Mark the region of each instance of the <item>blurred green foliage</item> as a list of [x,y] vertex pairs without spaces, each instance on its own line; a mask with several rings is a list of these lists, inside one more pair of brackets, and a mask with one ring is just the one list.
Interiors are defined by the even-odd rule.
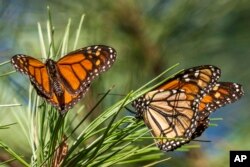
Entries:
[[[164,162],[170,166],[228,166],[229,150],[250,150],[249,133],[249,111],[250,69],[249,65],[250,61],[250,1],[242,0],[243,1],[225,0],[220,1],[174,0],[137,1],[129,0],[125,1],[121,0],[111,1],[105,0],[99,1],[81,0],[69,1],[63,0],[43,1],[21,0],[0,1],[0,62],[8,61],[14,54],[21,53],[41,58],[41,51],[39,44],[37,26],[38,20],[46,28],[47,13],[46,8],[48,4],[51,8],[52,18],[56,29],[54,36],[58,46],[69,17],[72,19],[72,29],[76,28],[82,14],[85,14],[82,34],[77,48],[93,44],[105,44],[114,47],[118,53],[118,58],[112,69],[97,79],[82,104],[89,108],[95,104],[98,94],[104,92],[113,85],[115,85],[114,93],[123,95],[145,83],[170,66],[179,62],[180,66],[176,70],[203,64],[210,64],[218,66],[222,71],[221,80],[236,82],[242,84],[246,94],[240,101],[218,110],[212,117],[223,117],[223,121],[216,122],[219,126],[210,128],[202,135],[201,139],[212,141],[208,143],[202,143],[201,149],[193,149],[186,153],[173,152],[166,155],[173,156],[171,160]],[[0,87],[1,91],[0,100],[1,104],[13,103],[14,96],[27,106],[28,85],[28,79],[16,73],[8,77],[1,77]],[[10,129],[0,130],[0,138],[23,152],[29,153],[24,137],[18,125],[13,125]],[[0,124],[14,123],[13,118],[9,108],[1,108]],[[111,96],[105,100],[104,108],[114,103],[119,97]],[[13,70],[11,66],[6,65],[1,68],[1,74]],[[129,114],[124,110],[124,115]],[[73,48],[73,42],[69,51]],[[12,112],[16,109],[11,108]]]

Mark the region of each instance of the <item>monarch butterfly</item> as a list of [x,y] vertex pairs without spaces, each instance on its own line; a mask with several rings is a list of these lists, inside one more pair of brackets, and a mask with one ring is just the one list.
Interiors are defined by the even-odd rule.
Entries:
[[136,117],[143,120],[148,128],[151,130],[151,134],[155,137],[155,142],[160,149],[164,151],[172,151],[184,144],[201,135],[208,126],[209,122],[209,114],[218,108],[235,101],[243,95],[243,90],[241,85],[229,82],[217,82],[221,73],[220,69],[214,66],[208,65],[203,65],[184,70],[175,76],[153,90],[146,93],[132,102],[132,106],[137,110]]
[[100,45],[94,45],[77,50],[70,53],[61,58],[56,62],[50,58],[46,60],[45,64],[36,59],[32,57],[20,54],[16,55],[12,57],[11,62],[16,70],[29,76],[30,81],[36,90],[38,94],[50,103],[59,110],[61,114],[65,113],[83,97],[88,90],[92,81],[101,73],[109,69],[114,62],[116,58],[116,50],[108,46]]

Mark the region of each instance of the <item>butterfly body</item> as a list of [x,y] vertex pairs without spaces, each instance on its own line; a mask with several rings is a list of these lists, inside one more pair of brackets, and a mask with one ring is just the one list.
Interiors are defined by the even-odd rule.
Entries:
[[92,81],[101,73],[109,69],[114,62],[116,58],[116,51],[112,48],[107,46],[101,45],[96,45],[83,48],[69,53],[57,61],[51,59],[47,59],[45,63],[43,63],[36,59],[30,56],[22,55],[16,55],[12,57],[11,61],[16,70],[29,76],[31,82],[34,87],[39,95],[49,102],[58,109],[61,113],[65,113],[83,97],[88,90]]
[[163,151],[171,151],[201,135],[209,125],[209,115],[218,108],[238,100],[243,94],[242,86],[238,84],[229,82],[218,82],[221,73],[219,68],[209,65],[203,65],[184,70],[162,84],[153,90],[146,93],[133,101],[132,106],[137,110],[136,118],[142,119],[150,130],[151,133],[155,138],[156,145]]
[[49,78],[49,83],[50,81],[51,88],[56,95],[58,100],[58,97],[59,99],[61,95],[62,97],[64,93],[64,91],[60,83],[60,77],[58,73],[57,67],[56,66],[56,62],[51,59],[47,59],[45,64]]

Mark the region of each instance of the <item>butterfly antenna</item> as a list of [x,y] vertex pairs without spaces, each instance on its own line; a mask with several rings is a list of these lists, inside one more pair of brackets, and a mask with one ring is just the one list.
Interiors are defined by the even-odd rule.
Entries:
[[131,113],[136,115],[138,113],[134,111],[125,106],[124,108]]
[[212,142],[209,140],[199,140],[195,139],[191,141],[202,142]]

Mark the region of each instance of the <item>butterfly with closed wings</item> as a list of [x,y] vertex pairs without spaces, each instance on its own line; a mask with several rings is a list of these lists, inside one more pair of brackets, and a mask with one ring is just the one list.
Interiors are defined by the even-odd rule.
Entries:
[[186,143],[201,135],[208,126],[209,124],[209,115],[218,108],[230,103],[232,103],[240,98],[243,94],[242,86],[238,84],[229,82],[218,82],[221,72],[219,68],[211,65],[203,65],[184,70],[162,84],[153,90],[146,93],[132,102],[132,106],[137,110],[136,118],[143,120],[153,136],[158,147],[164,151],[172,151]]
[[75,105],[85,94],[88,90],[92,81],[102,72],[106,71],[111,67],[114,62],[116,58],[116,50],[108,46],[100,45],[94,45],[77,50],[69,53],[61,58],[57,61],[50,59],[46,60],[45,64],[38,60],[30,56],[19,54],[12,57],[11,62],[16,70],[29,76],[31,82],[38,94],[55,107],[63,114]]

